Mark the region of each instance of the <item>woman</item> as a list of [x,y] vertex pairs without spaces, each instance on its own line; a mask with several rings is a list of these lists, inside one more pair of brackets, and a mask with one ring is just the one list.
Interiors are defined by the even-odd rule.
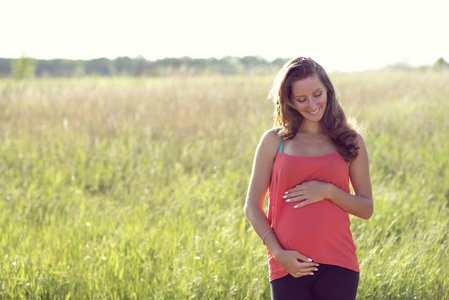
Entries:
[[[338,101],[332,84],[324,69],[311,59],[301,57],[287,62],[277,76],[270,95],[275,104],[274,122],[275,128],[264,133],[257,148],[244,211],[254,229],[268,249],[269,275],[273,299],[355,299],[359,277],[359,267],[356,255],[356,248],[350,229],[349,214],[368,220],[373,212],[373,201],[366,146],[361,135],[351,128]],[[268,217],[262,208],[267,190],[269,194]],[[349,181],[354,189],[354,194],[350,194]]]

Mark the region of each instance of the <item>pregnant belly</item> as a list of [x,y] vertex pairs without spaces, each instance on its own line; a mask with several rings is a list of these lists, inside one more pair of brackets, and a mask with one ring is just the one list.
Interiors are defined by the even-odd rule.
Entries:
[[350,222],[348,214],[329,200],[325,200],[296,209],[292,207],[298,203],[288,203],[284,205],[279,215],[277,223],[274,228],[278,241],[285,250],[295,250],[318,261],[319,257],[326,256],[331,251],[339,251],[339,247],[347,241],[352,243],[352,236],[350,232]]

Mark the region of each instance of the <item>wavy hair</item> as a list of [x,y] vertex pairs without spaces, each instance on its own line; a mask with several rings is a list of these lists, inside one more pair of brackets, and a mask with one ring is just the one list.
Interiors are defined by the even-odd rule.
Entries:
[[299,57],[288,61],[282,68],[277,75],[268,97],[275,103],[274,118],[274,127],[283,129],[279,133],[284,140],[292,139],[296,134],[303,120],[303,116],[297,111],[292,102],[291,96],[292,92],[292,84],[299,80],[303,80],[316,75],[327,90],[327,105],[323,116],[320,122],[324,131],[332,140],[341,156],[348,162],[357,157],[359,148],[357,144],[357,133],[348,122],[344,112],[337,98],[332,82],[324,69],[317,63],[310,58]]

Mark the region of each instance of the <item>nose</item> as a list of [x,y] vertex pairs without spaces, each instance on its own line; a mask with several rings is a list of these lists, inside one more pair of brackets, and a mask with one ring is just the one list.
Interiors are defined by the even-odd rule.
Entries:
[[310,99],[309,101],[309,105],[310,109],[314,110],[315,109],[318,107],[316,103],[313,99]]

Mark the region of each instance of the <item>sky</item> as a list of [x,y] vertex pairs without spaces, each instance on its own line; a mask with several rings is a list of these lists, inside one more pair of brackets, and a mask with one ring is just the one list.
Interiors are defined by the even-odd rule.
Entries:
[[0,0],[0,58],[17,58],[24,55],[38,59],[66,58],[71,59],[115,58],[121,56],[135,57],[142,56],[150,61],[168,57],[219,58],[226,56],[259,56],[269,60],[302,56],[311,57],[329,71],[351,71],[375,69],[397,64],[413,66],[432,65],[439,57],[449,61],[449,1],[445,0],[320,0],[277,0],[273,1],[259,0],[157,0],[128,0],[124,1],[104,0]]

